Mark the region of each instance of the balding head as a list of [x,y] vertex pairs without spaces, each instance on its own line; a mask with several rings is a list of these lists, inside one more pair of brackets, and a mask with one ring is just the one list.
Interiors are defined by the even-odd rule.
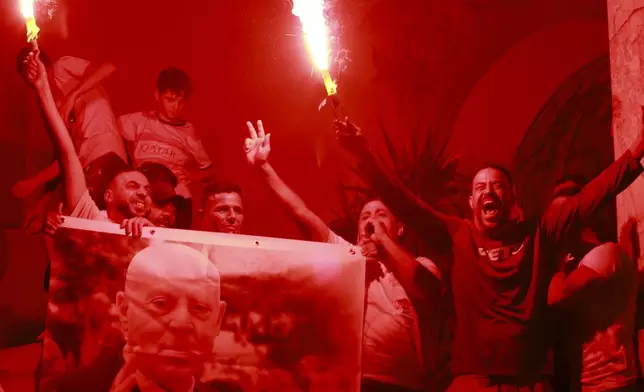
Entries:
[[141,287],[142,285],[151,288],[149,284],[156,284],[160,281],[171,282],[191,282],[195,284],[205,284],[212,287],[216,292],[216,300],[220,299],[220,275],[217,269],[204,254],[186,245],[173,243],[163,243],[153,245],[140,251],[132,260],[127,270],[125,288],[126,293],[135,286]]
[[124,291],[117,294],[117,301],[123,333],[129,347],[137,359],[137,366],[146,376],[163,385],[168,384],[164,380],[168,377],[180,378],[194,375],[212,355],[214,340],[218,335],[226,304],[220,300],[220,274],[206,256],[194,249],[182,244],[163,243],[152,245],[139,252],[132,260],[127,270]]

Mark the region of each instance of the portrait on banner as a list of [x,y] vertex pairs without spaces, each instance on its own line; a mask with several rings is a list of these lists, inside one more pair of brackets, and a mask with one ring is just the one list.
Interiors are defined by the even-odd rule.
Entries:
[[[56,239],[56,259],[52,261],[51,281],[44,349],[38,376],[41,391],[143,391],[148,390],[207,391],[359,391],[363,318],[364,306],[364,259],[353,249],[344,246],[275,239],[158,229],[146,238],[138,239],[91,229],[95,222],[71,219],[87,227],[73,229],[73,223],[59,230]],[[197,241],[185,241],[187,233],[196,233]],[[176,241],[172,233],[180,233]]]

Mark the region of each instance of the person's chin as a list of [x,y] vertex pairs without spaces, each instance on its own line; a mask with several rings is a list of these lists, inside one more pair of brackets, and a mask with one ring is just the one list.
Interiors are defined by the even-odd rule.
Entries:
[[493,219],[488,218],[484,217],[481,217],[480,222],[484,230],[489,231],[493,231],[500,227],[501,225],[501,220],[496,217]]

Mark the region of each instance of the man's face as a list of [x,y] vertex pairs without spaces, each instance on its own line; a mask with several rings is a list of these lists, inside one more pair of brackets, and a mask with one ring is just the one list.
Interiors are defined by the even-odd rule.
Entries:
[[389,209],[385,206],[383,202],[379,200],[372,200],[364,205],[359,216],[358,225],[358,242],[364,240],[368,240],[370,236],[373,232],[373,228],[377,225],[383,228],[389,237],[395,240],[397,240],[402,233],[402,230],[396,219]]
[[478,172],[473,180],[472,195],[469,200],[473,212],[474,220],[479,229],[488,230],[492,230],[508,221],[510,214],[515,202],[514,195],[506,175],[497,169],[493,168],[485,168]]
[[125,218],[142,217],[147,215],[151,204],[149,180],[141,173],[137,171],[131,171],[118,174],[111,184],[105,195],[105,200],[109,210],[112,207],[119,211]]
[[172,122],[181,120],[181,112],[184,106],[185,101],[184,94],[169,90],[156,93],[157,111],[163,120]]
[[167,203],[161,206],[153,202],[151,206],[148,218],[155,226],[162,227],[170,228],[175,227],[176,220],[177,210],[176,206],[172,203]]
[[[175,263],[174,267],[167,268],[162,264],[158,271],[146,276],[140,276],[137,283],[126,286],[127,293],[120,292],[117,296],[117,303],[125,337],[129,346],[133,351],[138,369],[151,379],[163,385],[171,384],[174,380],[191,378],[203,369],[204,363],[212,358],[215,338],[219,334],[221,322],[225,311],[225,303],[220,300],[220,283],[207,279],[204,275],[204,268],[177,260],[164,261],[161,256],[154,263]],[[177,273],[171,270],[179,268],[183,270]]]
[[221,193],[212,195],[208,198],[204,207],[203,214],[205,229],[209,231],[225,233],[237,234],[241,233],[242,224],[244,219],[243,203],[241,197],[238,193]]

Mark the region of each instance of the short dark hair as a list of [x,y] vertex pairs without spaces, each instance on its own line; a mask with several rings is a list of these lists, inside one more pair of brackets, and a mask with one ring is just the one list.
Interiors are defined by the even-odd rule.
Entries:
[[[26,58],[34,49],[30,46],[26,46],[17,53],[16,60],[16,69],[19,74],[23,74],[23,63]],[[47,69],[49,69],[52,67],[52,63],[48,55],[44,52],[40,50],[39,57]]]
[[496,163],[491,162],[493,163],[487,163],[478,170],[477,173],[485,169],[493,169],[501,173],[507,180],[510,187],[514,187],[514,181],[513,176],[511,170],[506,167],[506,166]]
[[365,206],[369,203],[375,201],[379,201],[383,203],[384,204],[383,200],[380,196],[375,193],[371,191],[368,191],[359,196],[358,204],[359,208],[358,213],[360,213]]
[[166,166],[162,164],[158,163],[149,162],[143,164],[138,167],[138,171],[139,171],[145,175],[151,183],[156,182],[165,182],[170,184],[174,188],[176,188],[178,184],[178,180],[175,174]]
[[570,197],[575,195],[579,193],[582,189],[584,185],[588,182],[587,179],[580,175],[567,175],[558,180],[555,185],[555,188],[553,192],[552,199],[559,197]]
[[187,99],[192,93],[192,84],[190,78],[187,73],[175,67],[172,66],[162,70],[159,74],[157,81],[157,90],[161,93],[169,90],[175,93],[183,95],[183,97]]
[[218,194],[227,193],[237,193],[241,198],[242,194],[241,187],[237,184],[232,182],[226,181],[221,181],[217,182],[212,182],[208,183],[204,189],[202,199],[202,206],[204,206],[209,199],[214,196]]
[[106,190],[114,186],[115,181],[120,174],[135,172],[141,172],[138,170],[134,169],[130,167],[123,167],[125,168],[120,168],[116,170],[112,173],[110,173],[110,177],[106,177],[110,179],[108,183],[108,187],[106,189]]

